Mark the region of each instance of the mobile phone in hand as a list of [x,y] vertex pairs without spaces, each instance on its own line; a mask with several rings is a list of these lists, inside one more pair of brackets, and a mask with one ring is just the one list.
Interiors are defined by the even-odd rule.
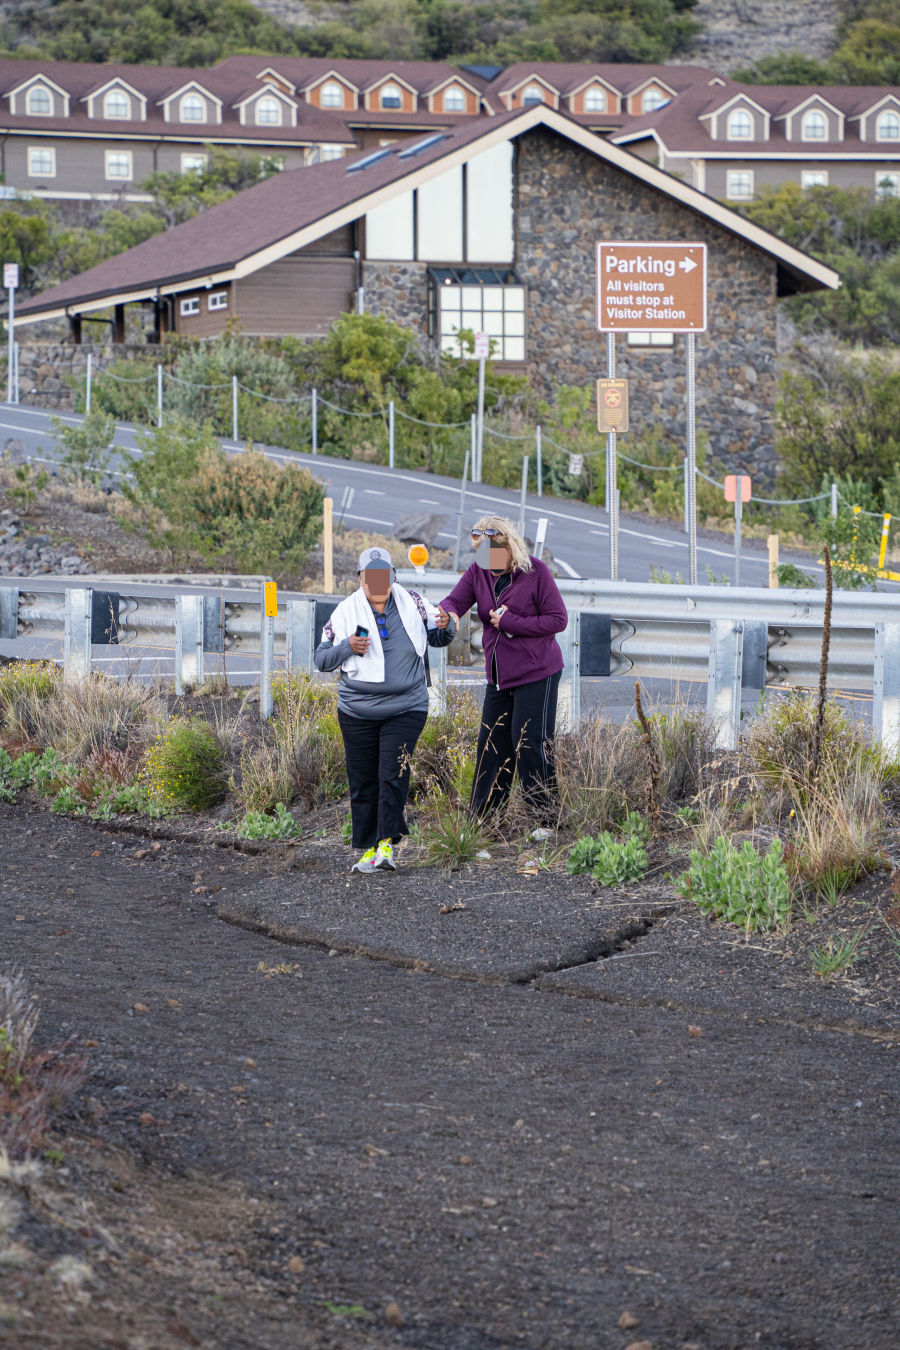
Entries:
[[355,632],[355,636],[365,638],[369,636],[369,630],[361,625],[357,625]]

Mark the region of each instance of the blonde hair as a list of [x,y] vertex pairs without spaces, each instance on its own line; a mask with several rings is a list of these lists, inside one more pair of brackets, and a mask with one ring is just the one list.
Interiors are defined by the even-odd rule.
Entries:
[[528,573],[533,570],[532,562],[525,542],[510,519],[495,515],[487,515],[480,518],[475,525],[475,529],[495,528],[499,530],[509,550],[512,570]]

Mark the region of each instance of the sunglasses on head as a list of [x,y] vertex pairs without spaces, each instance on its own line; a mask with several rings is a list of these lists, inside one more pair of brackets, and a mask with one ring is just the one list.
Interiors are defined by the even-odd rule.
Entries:
[[502,537],[502,530],[495,528],[489,527],[484,529],[472,528],[471,533],[472,539],[479,539],[483,537],[493,538]]

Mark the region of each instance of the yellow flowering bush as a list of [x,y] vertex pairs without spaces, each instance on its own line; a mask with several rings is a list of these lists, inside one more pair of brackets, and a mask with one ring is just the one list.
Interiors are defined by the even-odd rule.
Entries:
[[174,719],[160,732],[147,751],[142,779],[150,797],[166,807],[198,811],[215,805],[223,796],[226,788],[224,751],[215,733],[207,723],[199,719]]

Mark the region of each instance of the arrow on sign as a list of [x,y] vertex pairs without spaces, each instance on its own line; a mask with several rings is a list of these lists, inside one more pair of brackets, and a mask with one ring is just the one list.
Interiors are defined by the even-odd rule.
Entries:
[[696,268],[698,264],[689,258],[680,260],[678,264],[679,268],[685,272],[690,272]]

